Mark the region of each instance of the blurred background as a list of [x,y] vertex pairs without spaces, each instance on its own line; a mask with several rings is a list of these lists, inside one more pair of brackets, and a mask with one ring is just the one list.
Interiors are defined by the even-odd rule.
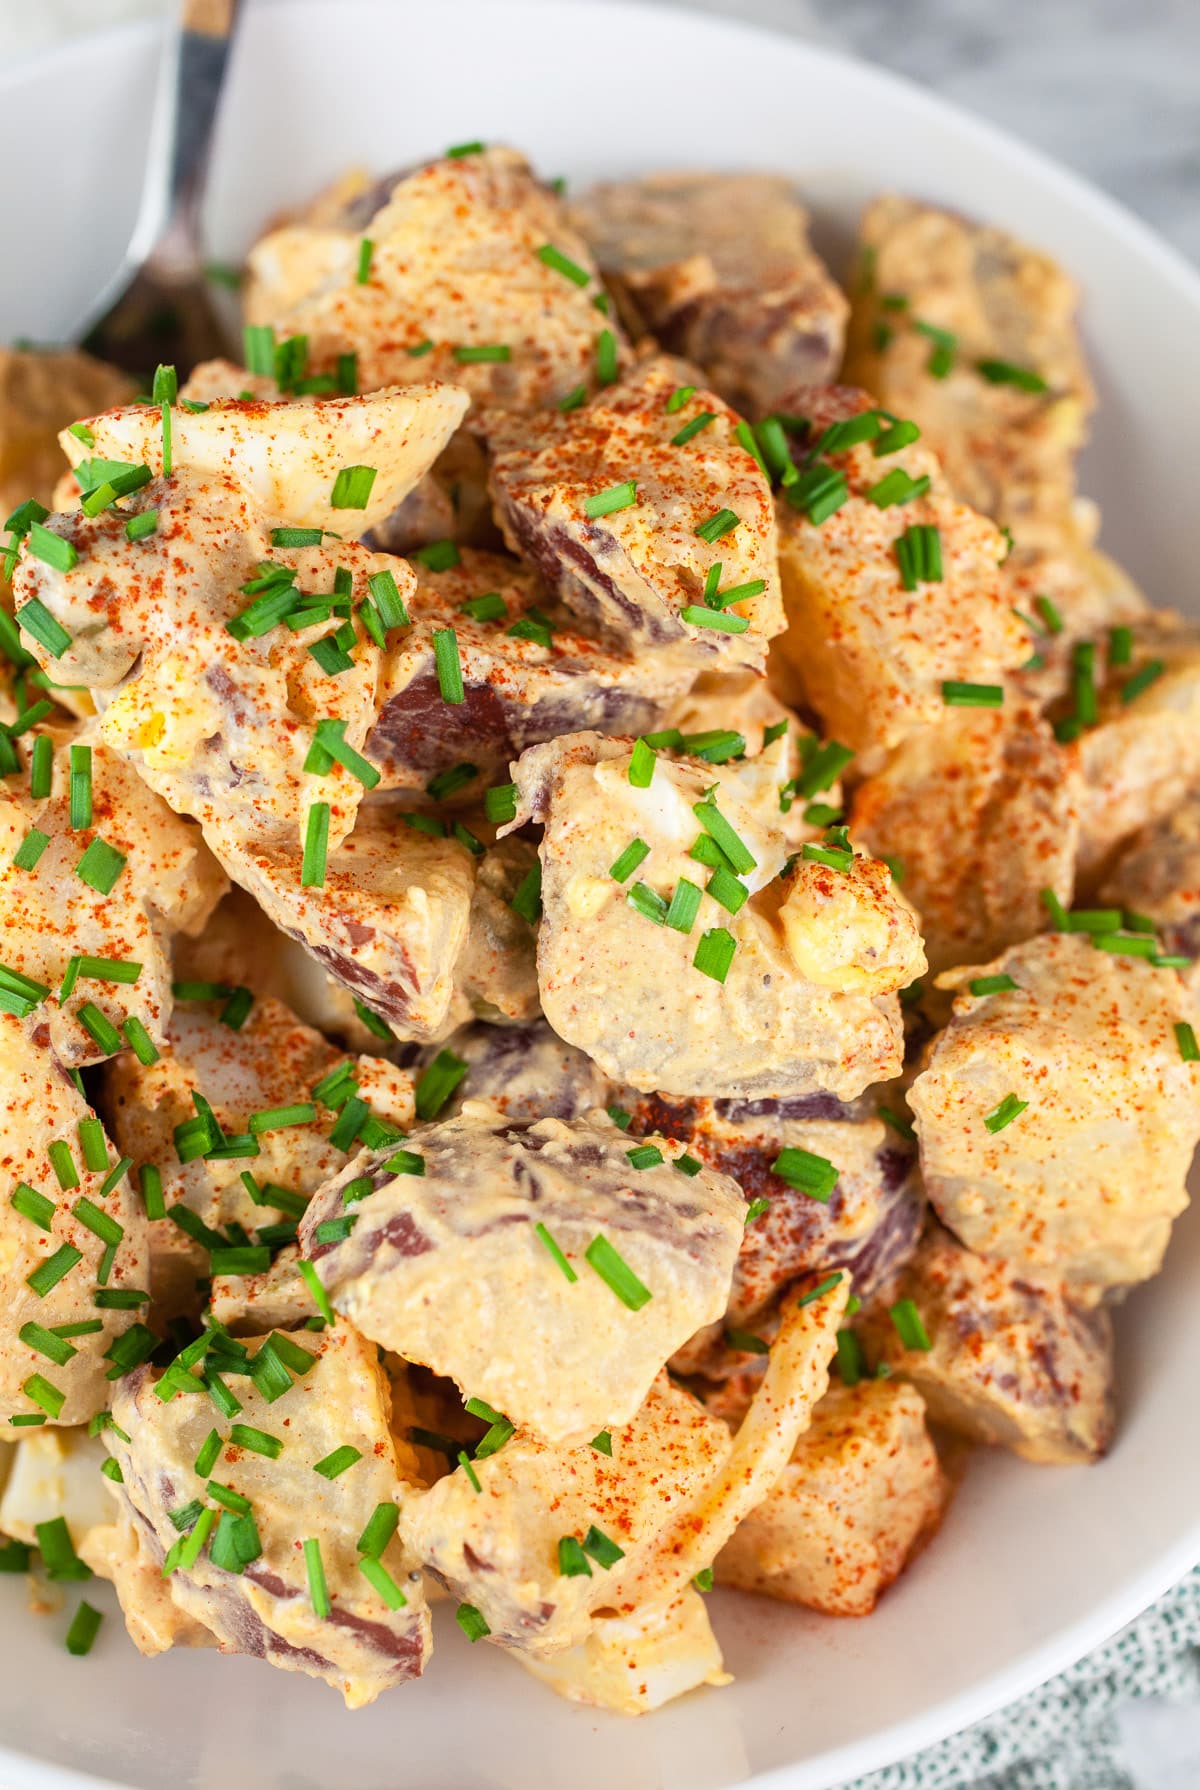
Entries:
[[[671,5],[742,18],[834,45],[904,73],[1055,155],[1121,199],[1193,259],[1200,263],[1200,0],[861,0],[666,0]],[[116,21],[159,15],[171,0],[0,0],[0,59],[9,60]],[[377,0],[382,7],[411,5],[411,0]],[[570,5],[573,0],[542,0],[545,5]],[[271,5],[279,0],[249,0],[250,4]]]

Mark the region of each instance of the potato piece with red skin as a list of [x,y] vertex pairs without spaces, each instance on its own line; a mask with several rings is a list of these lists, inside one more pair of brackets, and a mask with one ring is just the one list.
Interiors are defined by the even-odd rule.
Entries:
[[[783,627],[772,491],[755,455],[737,438],[738,417],[719,397],[702,389],[670,410],[687,369],[663,358],[644,362],[581,408],[532,419],[497,412],[482,419],[492,457],[491,486],[497,519],[511,548],[530,561],[563,605],[631,651],[653,646],[669,665],[763,669],[767,640]],[[749,594],[717,608],[714,598],[745,586]],[[705,597],[715,564],[719,568],[709,602]],[[705,415],[711,419],[696,432],[686,432]]]
[[[527,750],[514,769],[520,795],[516,825],[540,819],[543,914],[538,935],[538,974],[543,1010],[560,1037],[588,1052],[604,1072],[645,1092],[737,1098],[785,1098],[825,1089],[850,1099],[899,1069],[899,1010],[895,992],[920,974],[925,960],[910,909],[894,896],[885,866],[856,855],[826,863],[789,860],[777,801],[782,739],[753,760],[717,766],[659,754],[648,785],[633,783],[628,743],[582,733]],[[715,808],[741,842],[738,861],[746,873],[727,888],[692,852]],[[665,923],[675,889],[691,883],[697,905],[688,928]],[[732,952],[721,979],[696,964],[705,938]],[[648,852],[619,879],[612,869],[635,840]]]
[[[78,1127],[96,1116],[49,1046],[47,1023],[37,1007],[27,1019],[0,1013],[0,1110],[6,1115],[0,1150],[0,1183],[7,1190],[0,1207],[0,1420],[10,1435],[9,1418],[34,1416],[65,1427],[85,1422],[108,1403],[111,1348],[145,1313],[138,1303],[129,1310],[95,1306],[99,1286],[121,1294],[145,1291],[148,1265],[147,1225],[143,1207],[124,1172],[108,1187],[119,1161],[102,1129],[93,1142],[104,1149],[104,1167],[88,1169]],[[99,1326],[62,1343],[66,1360],[48,1359],[40,1332],[83,1322]],[[56,1142],[66,1144],[76,1184],[64,1189],[47,1153]]]
[[[868,206],[861,223],[862,277],[853,298],[847,372],[890,410],[918,422],[960,499],[1021,533],[1027,520],[1063,524],[1073,505],[1076,463],[1095,398],[1076,327],[1077,287],[1052,258],[1005,232],[907,197],[884,195]],[[948,346],[924,332],[922,325],[950,333]]]
[[1200,995],[1200,980],[1194,962],[1200,955],[1200,792],[1191,792],[1182,803],[1158,821],[1142,828],[1125,844],[1097,898],[1100,904],[1153,922],[1164,952],[1193,959],[1193,967],[1183,971],[1184,981]]
[[[130,1019],[143,1025],[156,1048],[164,1045],[172,1007],[171,941],[174,935],[201,931],[228,885],[194,823],[175,815],[101,739],[92,723],[80,731],[54,726],[23,735],[27,766],[39,737],[53,752],[50,794],[34,799],[26,766],[0,781],[0,900],[4,925],[4,966],[53,989],[43,1012],[54,1054],[68,1070],[103,1061],[110,1053],[80,1019],[80,1012],[92,1008],[117,1031]],[[111,889],[97,888],[76,874],[78,865],[97,839],[125,861]],[[85,957],[131,966],[132,982],[84,973],[62,995],[73,959]],[[15,861],[23,843],[37,832],[47,836],[33,870]],[[75,799],[86,799],[87,825],[73,825]]]
[[[477,801],[483,784],[507,781],[507,764],[529,745],[592,726],[608,734],[638,734],[654,730],[667,703],[687,690],[692,674],[687,665],[667,663],[594,639],[567,613],[546,614],[547,597],[532,573],[513,559],[464,547],[456,550],[458,563],[441,572],[414,565],[417,584],[407,603],[413,625],[390,634],[380,674],[377,712],[365,750],[384,775],[382,787],[424,791],[434,775],[461,763],[474,764],[477,774],[456,799]],[[434,634],[453,628],[465,695],[461,704],[444,701],[435,660]],[[484,596],[499,600],[502,614],[478,621],[462,606]],[[530,630],[532,637],[511,634],[513,628]]]
[[[1095,649],[1096,720],[1079,731],[1079,751],[1084,783],[1078,870],[1081,882],[1090,887],[1105,874],[1114,857],[1135,832],[1170,815],[1200,781],[1200,632],[1195,623],[1165,611],[1133,625],[1128,660],[1115,662],[1110,638]],[[1061,722],[1074,710],[1074,697],[1067,695],[1052,710]]]
[[[161,1381],[145,1367],[121,1383],[105,1440],[123,1474],[112,1493],[159,1569],[181,1536],[170,1514],[196,1500],[218,1515],[218,1525],[190,1565],[178,1560],[165,1579],[173,1604],[212,1634],[221,1650],[265,1659],[274,1666],[320,1678],[340,1690],[349,1708],[363,1707],[383,1691],[421,1675],[431,1650],[428,1609],[411,1557],[395,1535],[382,1553],[382,1565],[406,1600],[394,1610],[361,1571],[358,1540],[379,1504],[393,1504],[408,1478],[408,1451],[390,1433],[388,1384],[371,1345],[343,1325],[318,1334],[301,1328],[288,1337],[309,1359],[286,1390],[269,1400],[248,1375],[238,1377],[239,1422],[283,1443],[274,1457],[244,1446],[206,1398],[179,1393],[160,1400]],[[198,1475],[194,1466],[214,1421],[222,1445],[208,1477]],[[320,1610],[303,1541],[317,1543],[328,1606]],[[333,1478],[313,1470],[334,1451],[349,1446],[358,1458]],[[212,1492],[213,1481],[249,1502],[247,1512],[222,1506]]]
[[931,971],[990,958],[1009,944],[1042,930],[1050,921],[1041,891],[1049,889],[1065,908],[1071,905],[1084,792],[1077,748],[1056,743],[1050,726],[1033,707],[1007,701],[1002,708],[949,710],[937,724],[910,735],[891,755],[882,769],[856,787],[850,816],[855,835],[877,856],[898,864],[902,890],[916,908]]
[[766,415],[795,385],[825,382],[835,376],[840,361],[848,306],[846,299],[808,242],[808,215],[790,179],[757,173],[671,173],[594,186],[573,203],[572,212],[623,305],[668,349],[702,366],[709,384],[731,404],[752,418]]
[[[758,1322],[788,1285],[800,1279],[818,1281],[834,1270],[850,1272],[857,1297],[868,1302],[917,1246],[925,1210],[913,1146],[880,1119],[873,1097],[847,1104],[824,1092],[787,1100],[673,1100],[617,1088],[611,1098],[632,1115],[627,1134],[634,1143],[646,1131],[675,1138],[708,1167],[736,1179],[749,1203],[769,1202],[746,1224],[724,1319],[696,1335],[672,1359],[674,1372],[712,1374],[727,1345],[728,1330],[757,1332]],[[783,1150],[799,1150],[834,1165],[838,1179],[824,1200],[793,1186],[773,1169]],[[886,1090],[880,1091],[879,1104],[886,1105]]]
[[[879,455],[874,450],[888,424],[876,413],[876,436],[845,449],[815,461],[845,475],[847,499],[819,524],[788,501],[788,487],[778,501],[780,569],[788,628],[772,649],[772,668],[784,698],[804,701],[820,716],[824,730],[858,752],[882,754],[915,730],[941,720],[946,708],[943,686],[948,682],[996,683],[1027,660],[1032,649],[1027,629],[1012,613],[1001,570],[1006,545],[996,525],[954,498],[935,456],[922,439]],[[873,411],[873,400],[848,387],[804,388],[791,394],[786,408],[811,420],[806,442],[815,450],[827,429]],[[943,576],[906,591],[896,551],[897,540],[916,525],[938,530]]]
[[[1190,1018],[1191,1002],[1177,975],[1142,958],[1096,948],[1086,933],[1043,933],[983,966],[947,972],[940,985],[958,989],[950,1022],[935,1039],[908,1093],[928,1196],[943,1221],[965,1245],[1029,1274],[1057,1277],[1084,1303],[1151,1277],[1160,1267],[1174,1220],[1188,1203],[1186,1179],[1200,1131],[1200,1069],[1183,1059],[1174,1027]],[[996,991],[972,994],[969,983],[981,977],[1006,979]]]
[[1106,1307],[1083,1308],[1063,1283],[972,1253],[935,1224],[888,1293],[889,1300],[912,1299],[930,1343],[929,1349],[907,1347],[884,1310],[864,1314],[862,1328],[869,1354],[918,1388],[932,1420],[976,1442],[1008,1447],[1028,1461],[1046,1464],[1076,1464],[1100,1459],[1109,1446],[1115,1427],[1111,1318]]
[[765,1500],[745,1517],[714,1563],[718,1582],[837,1615],[867,1616],[940,1520],[948,1490],[925,1421],[924,1401],[912,1386],[885,1380],[833,1387],[816,1406],[810,1428],[802,1435],[782,1476]]
[[[380,1345],[456,1381],[465,1397],[478,1396],[509,1418],[554,1442],[585,1442],[610,1423],[629,1421],[663,1362],[694,1330],[722,1313],[743,1226],[743,1201],[734,1181],[709,1171],[690,1176],[672,1165],[676,1151],[660,1142],[638,1151],[604,1114],[515,1126],[493,1107],[468,1101],[459,1115],[416,1132],[404,1149],[421,1163],[415,1171],[403,1155],[393,1168],[394,1146],[358,1159],[317,1194],[301,1222],[300,1239],[336,1309]],[[322,1240],[320,1225],[345,1213],[344,1189],[367,1178],[370,1187],[352,1198],[355,1226],[342,1241]],[[604,1270],[615,1251],[641,1286]],[[543,1232],[567,1261],[568,1274]]]
[[[590,255],[557,196],[537,179],[521,154],[499,146],[434,161],[366,188],[349,207],[318,224],[290,224],[265,236],[249,252],[245,311],[248,322],[273,324],[281,334],[307,336],[311,369],[333,370],[341,353],[356,353],[359,390],[437,379],[463,386],[477,408],[490,404],[527,412],[551,408],[580,385],[590,388],[596,377],[597,342],[607,329],[619,363],[628,358],[622,330],[593,302],[604,295]],[[563,271],[538,253],[549,245],[578,273]],[[366,279],[358,279],[362,239],[373,244]]]

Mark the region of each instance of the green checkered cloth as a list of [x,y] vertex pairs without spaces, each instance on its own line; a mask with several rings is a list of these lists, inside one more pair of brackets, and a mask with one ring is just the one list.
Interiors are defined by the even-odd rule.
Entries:
[[903,1761],[858,1780],[845,1790],[1137,1790],[1124,1758],[1117,1719],[1119,1707],[1132,1698],[1191,1699],[1200,1697],[1200,1572],[1199,1568],[1104,1646],[1045,1685],[977,1725]]

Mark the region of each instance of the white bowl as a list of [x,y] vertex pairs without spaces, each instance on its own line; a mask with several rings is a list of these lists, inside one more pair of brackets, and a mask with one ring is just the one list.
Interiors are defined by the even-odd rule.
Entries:
[[[27,1615],[18,1581],[4,1584],[0,1667],[0,1781],[7,1790],[110,1784],[145,1790],[466,1790],[613,1790],[717,1790],[741,1784],[821,1790],[939,1738],[1019,1695],[1109,1635],[1200,1559],[1200,1445],[1194,1364],[1200,1353],[1200,1221],[1181,1221],[1162,1277],[1132,1296],[1118,1323],[1122,1423],[1112,1456],[1097,1469],[1038,1469],[1001,1454],[976,1457],[939,1538],[869,1620],[841,1621],[718,1593],[713,1618],[737,1682],[633,1722],[565,1706],[494,1648],[469,1646],[451,1621],[437,1622],[437,1654],[427,1679],[350,1716],[326,1687],[245,1659],[183,1653],[143,1663],[113,1617],[87,1661],[62,1652],[63,1619]],[[862,201],[884,187],[927,196],[1010,228],[1053,251],[1079,279],[1102,402],[1084,485],[1105,507],[1104,540],[1162,605],[1192,606],[1198,445],[1185,397],[1200,390],[1200,278],[1123,210],[1038,156],[911,86],[852,61],[734,24],[641,5],[460,0],[438,6],[313,0],[250,9],[223,122],[209,214],[212,253],[236,258],[266,218],[355,161],[383,171],[462,139],[511,140],[572,181],[668,166],[748,166],[794,171],[813,201],[823,244],[839,265]],[[0,77],[7,142],[0,183],[7,246],[0,334],[52,338],[119,258],[144,148],[157,41],[148,29],[95,39]]]

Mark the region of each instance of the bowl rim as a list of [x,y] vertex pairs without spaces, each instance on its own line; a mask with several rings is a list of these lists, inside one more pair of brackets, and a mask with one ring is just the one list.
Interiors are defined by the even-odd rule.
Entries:
[[[835,79],[848,76],[865,88],[902,97],[934,120],[1021,169],[1069,207],[1086,214],[1129,245],[1200,316],[1200,267],[1120,200],[1049,153],[910,77],[855,53],[761,21],[691,9],[685,0],[490,0],[513,11],[555,7],[623,15],[628,26],[644,24],[648,14],[679,29],[688,25],[729,41],[756,38],[763,54],[782,44]],[[1148,1566],[1082,1617],[952,1697],[861,1738],[743,1779],[741,1790],[794,1790],[798,1774],[817,1769],[831,1787],[897,1763],[971,1726],[1025,1696],[1108,1641],[1200,1563],[1200,1509],[1192,1526]],[[151,40],[166,31],[166,21],[150,18],[109,25],[29,53],[0,68],[0,98],[58,67],[90,60],[100,46]],[[11,1774],[6,1790],[129,1790],[127,1784],[11,1750],[0,1741],[0,1762]],[[262,12],[321,15],[337,0],[269,0]],[[396,0],[359,0],[387,13]]]

